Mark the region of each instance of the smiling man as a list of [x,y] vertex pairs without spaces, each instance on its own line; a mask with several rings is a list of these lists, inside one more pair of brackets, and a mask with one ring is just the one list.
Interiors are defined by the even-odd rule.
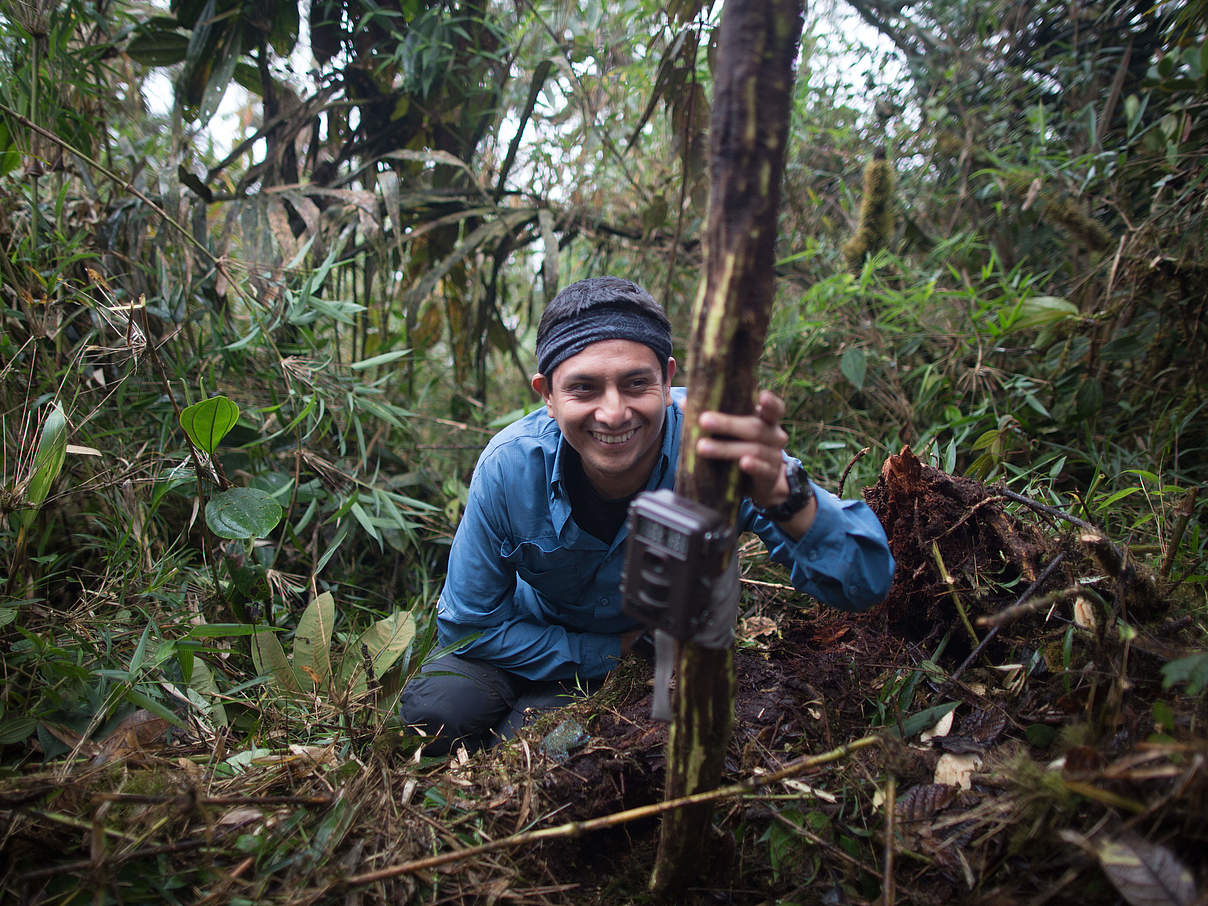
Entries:
[[[560,292],[543,314],[537,334],[538,371],[531,383],[546,407],[515,422],[490,441],[477,462],[464,514],[455,536],[437,614],[439,643],[457,650],[433,660],[406,687],[401,708],[402,720],[433,737],[427,751],[437,755],[459,740],[472,750],[513,734],[528,712],[565,705],[567,696],[592,690],[643,633],[621,610],[620,586],[628,504],[641,491],[673,487],[683,423],[683,391],[670,388],[675,371],[669,322],[659,304],[638,285],[614,276],[579,281]],[[784,454],[783,402],[765,390],[752,416],[702,413],[699,455],[738,462],[748,482],[737,528],[758,533],[774,559],[788,566],[795,588],[845,610],[865,610],[887,595],[894,568],[882,526],[861,501],[842,501],[807,480],[799,462]]]

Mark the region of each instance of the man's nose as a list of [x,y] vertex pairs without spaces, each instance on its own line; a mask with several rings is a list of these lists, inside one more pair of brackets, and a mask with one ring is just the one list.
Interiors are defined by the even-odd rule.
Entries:
[[628,406],[623,396],[616,387],[608,387],[603,394],[596,415],[597,420],[606,425],[612,426],[621,424],[628,420]]

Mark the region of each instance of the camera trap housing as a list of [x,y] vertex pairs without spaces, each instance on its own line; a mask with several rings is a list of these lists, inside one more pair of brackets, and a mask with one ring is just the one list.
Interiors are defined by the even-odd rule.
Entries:
[[679,640],[691,639],[707,622],[712,594],[710,581],[720,576],[734,542],[734,530],[719,513],[699,503],[680,496],[667,488],[638,495],[630,505],[627,520],[628,533],[622,582],[623,611],[648,627],[662,630]]

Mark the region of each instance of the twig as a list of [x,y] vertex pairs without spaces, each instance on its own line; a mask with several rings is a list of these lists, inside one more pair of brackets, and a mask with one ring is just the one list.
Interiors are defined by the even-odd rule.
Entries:
[[[1064,558],[1064,551],[1057,554],[1053,560],[1008,609],[1017,608],[1026,602],[1037,589],[1041,587]],[[986,646],[997,634],[1002,624],[995,624],[986,635],[951,676],[949,681],[956,682],[963,673],[980,654]]]
[[894,906],[896,895],[894,880],[894,854],[895,850],[894,839],[895,833],[896,789],[896,777],[890,773],[886,783],[884,807],[885,814],[883,882],[882,886],[883,894],[882,900],[883,906]]
[[1180,501],[1176,510],[1176,520],[1167,551],[1161,563],[1159,570],[1159,576],[1164,580],[1168,577],[1177,550],[1180,544],[1191,516],[1194,512],[1196,502],[1201,488],[1197,485],[1189,490]]
[[997,492],[1009,499],[1022,504],[1033,510],[1068,522],[1089,531],[1101,534],[1095,526],[1077,517],[1051,506],[1039,502],[1010,490],[1003,485],[998,485]]
[[850,472],[859,460],[870,452],[871,447],[865,447],[860,450],[850,459],[843,472],[838,484],[837,495],[842,499],[845,483]]
[[932,541],[932,548],[933,555],[942,580],[947,586],[963,625],[973,642],[974,646],[979,646],[981,643],[970,621],[966,610],[956,588],[954,579],[948,571],[944,562],[937,542]]
[[[196,838],[175,843],[131,851],[114,857],[107,862],[114,864],[154,855],[162,855],[204,848],[207,843],[206,838]],[[96,863],[91,859],[83,859],[70,862],[57,864],[49,867],[37,869],[21,876],[23,880],[33,880],[44,877],[48,877],[62,873],[68,873],[97,868]],[[106,829],[106,833],[112,833],[111,829]]]
[[353,876],[344,880],[342,886],[360,886],[378,881],[426,870],[495,851],[551,839],[572,837],[691,806],[751,792],[821,765],[840,760],[852,753],[880,742],[880,736],[866,736],[819,755],[802,757],[771,773],[753,776],[733,785],[634,808],[584,821],[574,821],[557,826],[513,835],[476,846],[451,851]]
[[978,618],[978,624],[984,626],[1000,626],[1014,621],[1030,613],[1042,610],[1067,597],[1087,591],[1083,586],[1075,584],[1058,590],[1034,600],[1011,606],[996,614]]

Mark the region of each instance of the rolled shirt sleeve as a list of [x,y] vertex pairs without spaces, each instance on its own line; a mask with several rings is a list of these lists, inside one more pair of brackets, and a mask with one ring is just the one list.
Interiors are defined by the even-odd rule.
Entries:
[[868,505],[858,500],[842,500],[811,482],[817,504],[815,519],[809,530],[799,539],[793,540],[771,520],[757,512],[746,500],[739,516],[745,517],[744,528],[755,532],[764,542],[772,559],[788,567],[794,587],[830,606],[850,612],[865,611],[884,600],[890,589],[895,567],[883,527]]

